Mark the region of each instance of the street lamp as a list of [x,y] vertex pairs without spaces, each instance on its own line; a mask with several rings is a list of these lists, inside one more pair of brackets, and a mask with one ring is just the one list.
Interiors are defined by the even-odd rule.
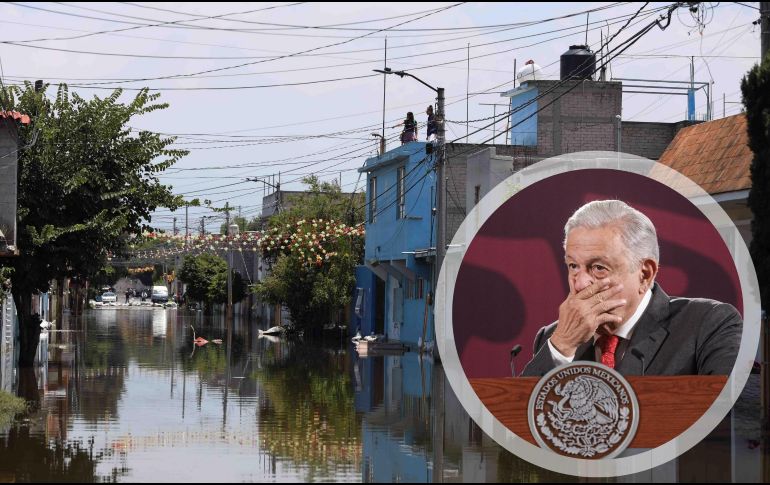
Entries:
[[260,178],[256,177],[252,178],[245,178],[245,181],[262,182],[263,186],[267,186],[273,188],[276,194],[276,212],[280,213],[281,211],[282,196],[280,186],[280,171],[279,173],[278,182],[275,184],[269,182],[264,178]]
[[371,133],[370,135],[376,138],[380,138],[380,151],[379,155],[381,156],[384,155],[385,151],[385,137],[378,133]]
[[437,108],[435,120],[437,129],[437,152],[435,167],[437,174],[436,201],[438,216],[437,232],[436,265],[432,290],[434,295],[436,290],[436,283],[438,279],[438,273],[442,265],[446,248],[446,207],[445,182],[445,130],[444,119],[445,115],[444,108],[445,99],[444,92],[444,88],[438,88],[434,87],[408,72],[402,71],[395,71],[386,67],[383,69],[374,69],[374,71],[386,75],[394,74],[402,78],[406,76],[411,77],[433,91],[437,94]]

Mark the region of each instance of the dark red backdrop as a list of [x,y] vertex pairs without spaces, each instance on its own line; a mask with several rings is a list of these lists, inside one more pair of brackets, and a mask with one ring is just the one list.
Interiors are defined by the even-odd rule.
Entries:
[[519,370],[531,359],[535,334],[540,327],[558,319],[558,308],[568,292],[562,245],[564,224],[576,209],[592,200],[619,199],[646,214],[655,225],[659,238],[661,262],[657,280],[669,295],[711,298],[732,304],[743,313],[739,279],[730,253],[714,227],[705,216],[686,199],[670,188],[646,177],[618,170],[588,169],[556,175],[529,186],[504,203],[481,228],[469,246],[458,273],[453,302],[453,329],[459,357],[468,378],[510,376],[509,353],[513,345],[521,344],[524,348],[515,361]]

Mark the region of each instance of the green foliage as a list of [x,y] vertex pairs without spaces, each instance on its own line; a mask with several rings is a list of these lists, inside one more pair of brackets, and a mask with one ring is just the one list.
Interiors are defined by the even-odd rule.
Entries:
[[167,285],[164,279],[164,268],[162,264],[154,264],[154,270],[152,276],[152,285],[163,286]]
[[[310,188],[306,195],[294,199],[289,210],[275,215],[269,219],[269,230],[262,243],[262,252],[268,262],[272,263],[270,276],[254,287],[255,293],[268,303],[283,304],[290,310],[294,324],[299,327],[315,327],[338,321],[339,313],[350,300],[355,281],[355,266],[360,263],[363,253],[363,230],[350,226],[363,220],[363,212],[357,203],[341,193],[340,187],[332,183],[319,182],[315,176],[303,180]],[[340,220],[349,220],[351,225],[339,224]]]
[[9,267],[4,267],[0,266],[0,303],[2,303],[6,296],[7,292],[9,292],[11,288],[11,278],[13,271],[13,269]]
[[8,87],[3,94],[12,103],[12,109],[31,115],[32,124],[20,128],[18,212],[18,245],[22,254],[13,261],[17,270],[13,277],[14,288],[24,291],[46,290],[49,280],[63,276],[92,276],[102,268],[109,253],[120,254],[126,249],[127,234],[137,234],[147,227],[144,222],[157,207],[177,207],[181,202],[158,180],[158,175],[188,152],[167,148],[174,140],[146,131],[131,132],[128,123],[136,118],[168,106],[155,102],[159,96],[144,90],[128,103],[119,103],[120,89],[103,99],[97,97],[87,100],[69,92],[66,85],[61,85],[53,102],[28,83],[23,87]]
[[27,410],[26,402],[21,398],[12,395],[4,391],[0,391],[0,430],[11,423],[16,415],[22,413]]
[[759,65],[755,65],[743,79],[741,85],[743,103],[746,108],[747,126],[749,138],[749,145],[754,154],[751,166],[751,186],[748,203],[753,215],[752,228],[752,241],[750,247],[751,256],[755,266],[760,287],[762,306],[765,310],[770,309],[770,55]]
[[269,227],[281,227],[303,219],[321,219],[346,221],[350,226],[363,221],[363,209],[360,197],[352,197],[343,195],[341,189],[337,183],[319,181],[316,176],[308,176],[301,181],[309,188],[304,195],[286,195],[283,204],[289,208],[271,217],[269,221]]
[[[240,232],[247,232],[249,223],[246,218],[237,216],[232,219],[231,224],[237,224]],[[227,235],[228,233],[228,228],[226,223],[223,223],[220,227],[220,234]]]
[[[177,208],[183,203],[181,197],[172,195],[170,187],[161,184],[158,176],[188,152],[169,148],[175,139],[144,130],[132,131],[129,125],[142,116],[169,106],[156,100],[161,96],[144,89],[125,103],[118,101],[123,91],[117,90],[105,98],[95,97],[89,100],[69,91],[67,85],[61,85],[52,101],[45,96],[46,85],[40,93],[28,82],[23,87],[13,86],[1,90],[8,108],[30,115],[32,122],[19,128],[18,246],[21,255],[11,260],[13,292],[23,325],[35,326],[30,317],[31,302],[27,296],[37,291],[46,291],[51,280],[67,276],[88,277],[95,275],[104,265],[109,255],[125,255],[129,234],[138,234],[148,227],[151,212],[160,207]],[[30,363],[40,329],[23,328],[21,332],[22,362]]]
[[[194,301],[203,302],[208,309],[215,303],[222,304],[227,303],[227,262],[216,255],[208,254],[202,254],[197,256],[187,256],[179,273],[179,279],[187,284],[187,298]],[[240,301],[246,295],[246,285],[241,276],[238,272],[233,271],[233,303]]]
[[260,217],[256,217],[247,223],[245,231],[261,231],[263,228],[263,219]]
[[128,276],[128,271],[126,267],[122,266],[114,267],[108,264],[94,275],[91,279],[90,284],[91,288],[97,291],[97,293],[101,293],[100,289],[104,286],[114,287],[118,280]]

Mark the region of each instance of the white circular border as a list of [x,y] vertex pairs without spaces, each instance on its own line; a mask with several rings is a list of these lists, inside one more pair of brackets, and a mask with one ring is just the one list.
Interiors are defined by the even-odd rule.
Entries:
[[[436,291],[435,324],[437,343],[447,379],[464,408],[485,433],[510,452],[542,468],[560,473],[588,477],[610,477],[642,472],[663,464],[677,457],[701,441],[718,425],[734,404],[747,382],[759,344],[760,324],[759,287],[754,267],[747,248],[734,224],[715,200],[699,186],[683,175],[662,164],[635,155],[613,152],[580,152],[549,158],[513,174],[493,188],[467,215],[449,246],[441,268]],[[744,321],[740,347],[735,365],[724,388],[710,408],[687,430],[672,440],[653,449],[630,456],[592,460],[564,457],[531,444],[508,429],[484,406],[471,386],[459,359],[453,333],[452,309],[456,278],[468,246],[488,218],[513,195],[527,187],[550,176],[575,170],[596,168],[619,170],[645,176],[667,185],[689,200],[705,215],[714,226],[728,232],[734,242],[733,248],[725,241],[736,267],[740,283],[744,309]]]
[[630,430],[619,444],[609,454],[599,459],[607,459],[612,458],[622,453],[629,446],[636,434],[640,418],[640,407],[634,389],[624,377],[614,369],[597,362],[585,361],[575,361],[558,366],[547,373],[539,380],[530,396],[527,408],[528,419],[530,432],[536,441],[540,444],[541,448],[550,448],[536,428],[537,428],[534,408],[537,401],[538,393],[552,377],[566,369],[574,367],[586,367],[599,369],[607,373],[616,379],[624,386],[629,398],[630,404],[633,410],[633,416],[631,423]]

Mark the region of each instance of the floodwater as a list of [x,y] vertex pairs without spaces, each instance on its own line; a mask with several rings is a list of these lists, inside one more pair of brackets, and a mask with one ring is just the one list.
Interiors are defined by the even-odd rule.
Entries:
[[[40,367],[17,372],[10,387],[30,403],[30,411],[0,432],[0,481],[123,481],[128,482],[235,481],[469,482],[574,481],[531,465],[500,448],[469,419],[450,389],[440,364],[414,354],[359,358],[347,340],[322,344],[259,337],[256,322],[235,320],[229,333],[222,317],[155,308],[115,308],[92,310],[44,338],[39,351]],[[750,385],[732,415],[705,441],[676,460],[645,474],[623,478],[619,481],[761,481],[764,457],[756,425],[759,412],[756,385]],[[222,344],[193,345],[193,326],[198,337],[222,340]]]

